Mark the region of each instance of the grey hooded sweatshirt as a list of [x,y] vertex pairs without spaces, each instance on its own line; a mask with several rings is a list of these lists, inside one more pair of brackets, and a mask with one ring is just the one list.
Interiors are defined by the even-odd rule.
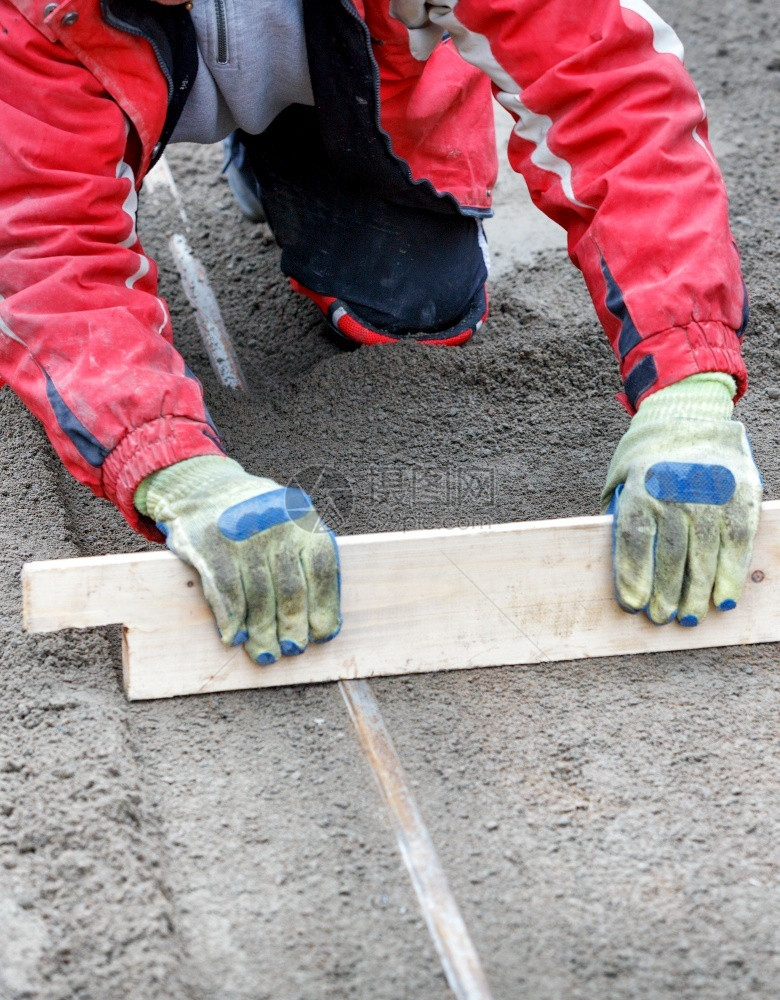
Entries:
[[294,103],[314,105],[307,60],[301,0],[193,0],[192,18],[198,40],[199,65],[196,80],[171,140],[209,143],[218,142],[237,127],[254,135],[261,133],[284,108]]

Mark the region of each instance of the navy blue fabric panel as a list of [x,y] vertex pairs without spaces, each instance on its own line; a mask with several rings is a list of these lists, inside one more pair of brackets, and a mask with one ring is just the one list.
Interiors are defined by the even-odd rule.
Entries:
[[658,376],[657,367],[652,356],[648,355],[636,364],[625,379],[625,391],[631,405],[635,410],[640,397],[657,381]]
[[625,359],[629,352],[641,342],[641,338],[629,316],[627,321],[623,326],[618,342],[618,348],[621,360]]
[[109,449],[102,445],[84,426],[66,404],[59,393],[48,373],[44,371],[46,382],[47,397],[61,429],[71,441],[81,456],[95,468],[101,467],[109,453]]
[[749,321],[750,315],[749,298],[747,288],[743,280],[742,286],[743,292],[743,303],[741,324],[737,332],[738,339],[742,339],[746,331]]
[[[205,420],[213,432],[220,447],[222,447],[221,441],[219,441],[219,431],[214,422],[204,400],[203,405]],[[199,387],[202,384],[198,378],[185,362],[185,373],[186,377],[198,383]]]
[[203,429],[202,432],[204,437],[216,446],[225,454],[225,448],[217,432],[213,432],[210,430]]
[[606,305],[609,310],[621,323],[621,331],[618,341],[618,350],[621,361],[625,359],[629,352],[641,342],[641,337],[626,307],[622,293],[603,256],[600,261],[602,273],[607,286]]

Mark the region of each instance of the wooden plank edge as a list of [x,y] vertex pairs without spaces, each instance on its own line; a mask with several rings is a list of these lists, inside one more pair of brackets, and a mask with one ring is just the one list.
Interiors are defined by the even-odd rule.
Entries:
[[[54,631],[67,627],[81,628],[115,624],[129,624],[120,603],[84,611],[82,596],[85,587],[93,586],[98,577],[105,586],[124,585],[134,569],[147,570],[157,565],[168,572],[181,566],[182,580],[193,571],[168,550],[163,548],[151,551],[28,562],[22,568],[23,610],[23,624],[26,631],[33,633]],[[367,547],[382,549],[401,543],[408,544],[492,537],[503,534],[531,534],[548,530],[603,529],[611,522],[611,516],[567,518],[463,527],[339,536],[338,544],[341,551]],[[61,602],[65,602],[68,595],[74,595],[70,619],[67,602],[56,608],[50,604],[51,593],[59,589]]]
[[562,656],[466,658],[462,661],[411,667],[403,662],[378,668],[371,666],[360,667],[348,662],[340,664],[312,665],[312,658],[305,661],[311,668],[293,677],[279,673],[270,674],[267,668],[254,667],[254,676],[243,675],[240,679],[228,672],[219,680],[206,686],[199,682],[195,685],[182,683],[162,689],[156,679],[150,688],[148,678],[137,679],[134,675],[132,655],[125,654],[125,649],[132,650],[133,631],[122,627],[127,645],[123,645],[123,678],[126,695],[129,701],[161,700],[176,697],[214,694],[245,690],[268,690],[279,687],[320,684],[356,680],[370,680],[384,677],[409,676],[431,673],[491,669],[518,669],[545,663],[550,664],[629,656],[640,656],[736,646],[772,644],[780,642],[780,632],[776,629],[769,637],[713,639],[707,635],[706,625],[690,631],[691,638],[682,645],[659,643],[650,648],[640,644],[628,643],[619,650],[593,652],[581,649],[568,652]]
[[[181,570],[182,582],[190,586],[197,577],[194,571],[165,549],[151,551],[53,560],[30,561],[24,565],[22,571],[23,607],[23,624],[26,631],[33,633],[53,631],[67,627],[95,627],[112,624],[133,624],[126,620],[121,603],[83,611],[83,589],[97,576],[104,585],[110,585],[113,579],[125,585],[134,568],[147,570],[157,565],[167,572]],[[459,528],[435,529],[343,536],[337,541],[341,550],[363,547],[383,548],[397,543],[436,542],[446,540],[487,537],[510,533],[529,534],[551,530],[558,531],[585,529],[596,531],[605,530],[611,523],[611,515],[566,518]],[[780,511],[780,501],[767,501],[762,506],[762,515],[771,515],[772,521]],[[51,604],[51,592],[60,590],[62,606],[54,609]],[[76,594],[76,600],[71,602],[79,609],[69,621],[68,595]]]
[[[436,541],[443,538],[462,537],[475,537],[494,534],[543,531],[549,529],[599,528],[612,522],[612,515],[596,515],[565,518],[543,519],[472,526],[347,535],[338,536],[338,548],[369,545],[387,545],[400,541]],[[23,565],[23,577],[28,573],[43,574],[77,572],[114,564],[118,567],[157,560],[164,562],[178,561],[178,557],[165,548],[132,553],[119,553],[94,556],[30,561]],[[762,502],[762,515],[780,511],[780,499]]]

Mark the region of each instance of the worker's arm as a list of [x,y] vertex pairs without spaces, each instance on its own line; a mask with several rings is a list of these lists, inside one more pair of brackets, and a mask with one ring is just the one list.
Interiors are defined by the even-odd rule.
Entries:
[[[2,0],[0,11],[10,26],[0,49],[0,164],[0,375],[42,423],[51,442],[69,471],[93,492],[112,501],[135,529],[158,541],[162,537],[151,521],[142,520],[131,499],[137,485],[149,472],[193,455],[225,453],[204,405],[201,387],[173,346],[170,316],[165,302],[157,294],[157,266],[145,254],[136,232],[138,141],[122,111],[99,82],[64,45],[52,42]],[[166,85],[160,73],[142,84],[155,91],[164,112]],[[140,82],[128,74],[129,91]],[[56,80],[56,100],[50,86]]]
[[509,163],[524,177],[535,204],[567,230],[570,256],[582,271],[594,303],[620,363],[628,407],[633,411],[644,397],[699,371],[720,371],[734,376],[740,396],[747,380],[740,348],[748,311],[738,255],[729,226],[726,189],[708,141],[704,105],[682,61],[682,46],[675,34],[643,0],[590,0],[585,4],[562,0],[516,0],[443,0],[433,5],[419,0],[392,0],[391,9],[410,26],[410,43],[420,56],[446,30],[463,58],[486,72],[497,100],[517,120],[508,144]]
[[[743,428],[731,419],[732,396],[739,398],[747,384],[740,346],[747,319],[747,301],[736,248],[729,228],[726,190],[708,141],[704,105],[684,66],[679,38],[643,0],[593,0],[589,3],[479,0],[427,4],[416,0],[392,0],[391,9],[408,27],[410,48],[422,59],[448,30],[462,57],[489,75],[496,98],[517,120],[507,148],[512,166],[524,176],[535,204],[567,230],[570,255],[583,273],[597,311],[619,361],[625,389],[623,401],[634,417],[611,466],[603,500],[617,510],[615,563],[617,599],[629,610],[644,609],[659,624],[676,615],[684,624],[696,624],[706,613],[711,593],[719,608],[732,608],[742,589],[758,518],[761,485]],[[702,373],[721,373],[706,381]]]
[[[2,0],[0,10],[8,26],[0,51],[0,164],[0,375],[44,425],[51,442],[68,469],[96,494],[112,501],[135,529],[158,541],[166,534],[171,548],[197,567],[226,642],[249,639],[248,651],[261,662],[302,650],[308,638],[325,639],[338,630],[338,568],[334,542],[300,493],[292,506],[289,494],[270,481],[255,479],[228,458],[205,408],[201,386],[173,346],[169,310],[157,293],[156,265],[145,255],[136,233],[136,167],[139,147],[123,113],[94,76],[62,45],[52,42]],[[163,110],[166,98],[162,75],[142,81],[128,73],[127,87],[157,88]]]

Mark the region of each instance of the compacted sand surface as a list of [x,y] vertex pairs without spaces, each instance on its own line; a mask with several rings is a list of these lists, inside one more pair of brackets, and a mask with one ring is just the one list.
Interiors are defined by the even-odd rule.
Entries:
[[[284,689],[129,705],[120,690],[118,633],[112,629],[29,637],[21,631],[19,574],[23,561],[145,548],[111,507],[90,497],[63,472],[36,423],[8,389],[0,393],[0,625],[0,999],[5,1000],[216,998],[220,1000],[438,1000],[449,995],[368,771],[335,686]],[[764,646],[380,680],[373,685],[497,998],[767,998],[779,996],[780,675],[776,647]],[[581,280],[548,231],[529,239],[496,222],[500,252],[490,325],[463,349],[444,351],[407,346],[343,352],[325,337],[316,310],[288,292],[269,230],[240,220],[219,170],[219,150],[178,147],[169,157],[191,219],[190,242],[207,267],[251,386],[248,400],[218,387],[176,278],[165,240],[184,224],[163,191],[142,197],[142,236],[159,265],[182,351],[205,385],[210,408],[232,454],[254,471],[308,483],[339,531],[353,533],[595,513],[605,468],[628,419],[612,397],[620,389],[614,362]],[[777,333],[780,16],[775,0],[660,0],[656,6],[686,42],[688,62],[708,105],[752,298],[753,320],[745,346],[753,388],[741,406],[771,499],[779,494],[780,375]]]

